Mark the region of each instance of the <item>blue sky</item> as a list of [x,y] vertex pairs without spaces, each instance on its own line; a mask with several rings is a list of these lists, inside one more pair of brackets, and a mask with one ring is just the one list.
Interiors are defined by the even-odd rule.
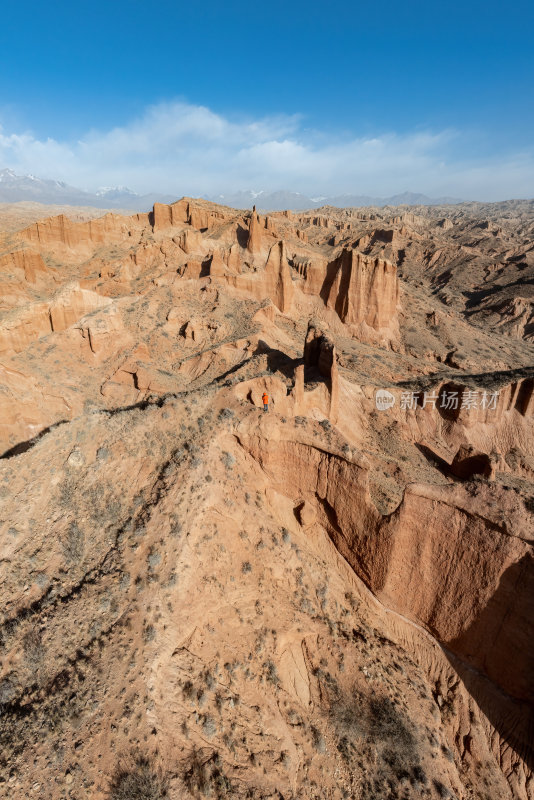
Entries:
[[60,179],[92,190],[101,185],[127,184],[137,191],[157,190],[193,194],[248,189],[289,189],[315,194],[352,192],[382,195],[408,190],[478,199],[534,195],[534,12],[531,2],[415,2],[349,2],[189,3],[160,1],[157,5],[133,0],[30,2],[3,7],[0,31],[0,166]]

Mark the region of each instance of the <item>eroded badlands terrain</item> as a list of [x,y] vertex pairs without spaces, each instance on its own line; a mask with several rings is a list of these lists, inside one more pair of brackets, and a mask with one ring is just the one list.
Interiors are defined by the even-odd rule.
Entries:
[[[185,198],[146,214],[73,221],[63,214],[28,224],[4,224],[0,247],[0,797],[87,800],[142,800],[210,798],[532,800],[534,796],[534,568],[534,203],[470,204],[442,208],[338,209],[258,215]],[[262,393],[270,395],[269,413],[263,413]]]

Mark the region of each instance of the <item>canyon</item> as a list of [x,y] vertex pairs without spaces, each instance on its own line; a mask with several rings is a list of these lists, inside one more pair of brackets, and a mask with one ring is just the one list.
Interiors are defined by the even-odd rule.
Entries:
[[75,209],[43,218],[0,216],[0,573],[3,601],[0,622],[0,797],[91,800],[211,798],[534,800],[534,201],[388,208],[323,208],[262,214],[186,197],[143,213],[98,215]]

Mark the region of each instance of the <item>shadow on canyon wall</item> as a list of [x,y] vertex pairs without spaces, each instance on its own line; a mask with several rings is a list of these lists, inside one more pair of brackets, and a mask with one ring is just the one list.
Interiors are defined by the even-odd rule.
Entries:
[[443,652],[484,714],[505,742],[523,759],[530,769],[534,769],[534,556],[529,552],[502,574],[497,590],[483,610],[458,638],[444,645]]

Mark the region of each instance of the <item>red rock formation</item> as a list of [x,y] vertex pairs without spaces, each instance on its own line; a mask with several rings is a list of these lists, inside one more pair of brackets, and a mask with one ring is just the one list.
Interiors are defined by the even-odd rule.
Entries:
[[25,349],[29,343],[51,332],[50,312],[48,303],[36,303],[21,309],[15,309],[4,317],[0,325],[0,354],[9,353],[18,353]]
[[18,353],[25,349],[31,342],[54,331],[65,330],[89,312],[109,304],[110,300],[90,291],[73,286],[64,290],[50,303],[35,303],[20,309],[15,309],[3,319],[0,325],[0,353],[11,352]]
[[181,232],[178,236],[173,239],[186,254],[190,254],[198,251],[201,247],[202,239],[201,233],[195,230],[188,229]]
[[224,259],[227,265],[230,270],[236,273],[241,273],[241,249],[236,241],[230,247],[224,254]]
[[[529,669],[525,663],[524,643],[534,636],[534,595],[528,582],[517,584],[515,596],[503,591],[507,573],[515,571],[529,553],[528,541],[534,541],[533,519],[527,515],[504,488],[493,485],[481,487],[476,496],[459,485],[445,487],[413,486],[406,491],[402,505],[384,524],[384,544],[390,542],[389,556],[385,559],[386,568],[375,587],[383,597],[395,603],[398,610],[428,626],[440,640],[479,669],[483,669],[494,682],[516,697],[534,699]],[[487,623],[503,640],[499,646],[486,627]],[[514,624],[508,615],[510,602],[515,606]],[[508,626],[500,627],[506,616],[509,620]],[[476,639],[468,637],[476,628]],[[443,574],[447,575],[446,584],[440,579]]]
[[271,247],[265,267],[266,285],[266,294],[273,302],[282,313],[286,313],[292,308],[294,290],[289,265],[285,253],[284,241],[280,241]]
[[40,274],[44,275],[47,271],[46,266],[40,254],[26,249],[22,249],[0,257],[0,272],[4,269],[18,269],[23,270],[25,280],[29,283],[34,284],[38,278]]
[[[339,379],[335,345],[328,335],[319,326],[315,321],[309,321],[304,348],[304,365],[308,370],[316,368],[322,376],[326,378],[329,385],[330,399],[328,415],[331,422],[336,424],[339,411]],[[301,378],[300,372],[297,378]],[[297,394],[301,392],[299,387]]]
[[247,242],[247,249],[250,253],[255,254],[261,252],[262,238],[262,230],[260,221],[254,205],[249,224],[249,232]]
[[368,258],[353,250],[343,250],[340,256],[328,265],[326,278],[320,293],[327,305],[335,310],[343,321],[351,325],[359,325],[363,323],[377,330],[390,328],[397,325],[397,308],[399,301],[399,286],[395,266],[389,262],[379,258]]
[[189,218],[188,203],[182,199],[177,203],[170,205],[159,203],[155,203],[153,207],[153,226],[154,230],[158,230],[185,224],[189,222]]
[[37,246],[47,247],[54,245],[62,244],[69,248],[74,248],[88,244],[99,245],[109,242],[121,240],[128,232],[129,227],[136,226],[132,218],[127,218],[114,214],[108,214],[98,219],[79,223],[73,222],[62,214],[33,224],[18,233],[17,237]]
[[305,293],[319,296],[324,282],[328,263],[326,259],[318,257],[314,255],[294,253],[292,260],[293,267],[296,271],[304,280],[302,287]]
[[211,277],[224,277],[227,271],[227,268],[222,256],[218,251],[211,254],[209,266],[209,273]]
[[495,469],[488,454],[476,450],[471,446],[462,445],[457,452],[451,465],[451,470],[452,474],[461,479],[470,479],[476,475],[481,475],[488,478],[494,477]]
[[502,316],[497,325],[508,335],[528,341],[534,341],[534,300],[522,297],[515,297],[511,299],[508,298],[494,305],[486,305],[487,309]]
[[225,215],[213,204],[197,201],[185,197],[170,205],[155,203],[152,214],[154,230],[160,230],[165,228],[187,224],[198,230],[206,230],[216,222],[224,219]]
[[317,515],[316,511],[313,505],[305,501],[300,504],[297,510],[299,521],[303,527],[307,527],[311,525],[316,521]]
[[189,223],[194,228],[201,230],[206,230],[210,226],[211,220],[211,215],[206,209],[200,208],[198,206],[189,204]]
[[108,306],[112,301],[108,298],[102,296],[94,292],[79,288],[78,286],[72,286],[67,288],[60,293],[50,305],[49,310],[50,322],[52,331],[60,331],[68,328],[88,313],[97,309]]
[[[286,256],[284,243],[281,241],[271,246],[264,268],[256,270],[252,273],[246,271],[236,275],[237,270],[231,272],[227,271],[225,278],[230,285],[250,293],[259,300],[270,299],[279,311],[286,313],[293,307],[294,291],[290,268]],[[228,261],[241,269],[238,259],[238,252],[227,254]]]
[[534,381],[528,377],[504,384],[496,390],[484,389],[475,389],[458,383],[445,383],[439,388],[440,406],[446,405],[445,399],[447,395],[451,396],[451,392],[456,392],[458,400],[450,410],[445,408],[440,412],[446,419],[453,419],[470,428],[482,423],[489,424],[496,430],[509,413],[515,411],[523,417],[529,417],[534,416]]
[[105,314],[93,315],[83,322],[75,326],[87,341],[90,350],[98,363],[111,357],[120,350],[131,346],[133,339],[131,335],[124,327],[119,310],[111,304]]
[[[493,685],[481,683],[476,690],[483,705],[493,704],[494,722],[519,752],[529,753],[529,708],[499,701],[500,690],[531,705],[534,699],[531,648],[534,632],[534,572],[532,564],[533,519],[506,489],[489,486],[475,494],[459,485],[437,486],[414,485],[406,489],[402,503],[392,515],[382,518],[369,499],[365,458],[329,455],[299,437],[283,436],[275,442],[264,439],[248,440],[247,445],[280,491],[313,503],[338,549],[370,589],[389,607],[427,629],[441,642],[466,665],[486,675]],[[292,475],[291,490],[287,485],[287,473]]]
[[185,279],[198,279],[201,277],[205,277],[209,272],[208,266],[204,267],[204,262],[197,260],[189,261],[182,267],[180,267],[179,272]]
[[276,226],[272,217],[266,215],[265,220],[265,230],[271,233],[273,236],[278,237],[278,234]]

